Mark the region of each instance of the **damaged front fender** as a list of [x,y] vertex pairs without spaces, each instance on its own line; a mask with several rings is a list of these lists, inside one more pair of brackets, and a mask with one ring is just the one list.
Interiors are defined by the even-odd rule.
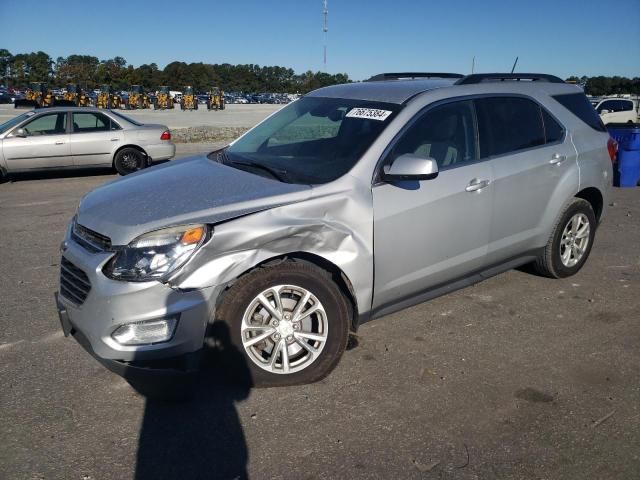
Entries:
[[238,277],[270,259],[303,253],[321,258],[338,268],[345,275],[347,284],[351,286],[359,318],[367,317],[371,307],[373,282],[373,222],[371,188],[358,182],[352,177],[348,183],[350,188],[329,188],[325,185],[315,187],[310,199],[297,203],[276,207],[215,225],[212,238],[170,282],[173,286],[183,289],[198,289],[214,286],[223,286],[233,283]]

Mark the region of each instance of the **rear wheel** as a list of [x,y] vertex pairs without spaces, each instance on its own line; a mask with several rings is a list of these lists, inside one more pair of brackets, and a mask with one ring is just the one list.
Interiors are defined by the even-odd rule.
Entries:
[[561,215],[543,252],[534,263],[534,268],[539,274],[553,278],[563,278],[573,275],[579,271],[585,263],[590,253],[593,244],[597,222],[593,209],[590,203],[583,199],[575,198]]
[[350,310],[347,301],[328,273],[310,264],[290,261],[286,261],[276,266],[259,268],[239,279],[226,293],[216,316],[216,321],[224,321],[231,333],[231,342],[242,353],[256,386],[279,386],[310,383],[322,379],[334,369],[346,347],[349,328]]
[[124,148],[117,153],[114,160],[114,167],[119,174],[123,176],[138,171],[146,166],[145,154],[134,148]]

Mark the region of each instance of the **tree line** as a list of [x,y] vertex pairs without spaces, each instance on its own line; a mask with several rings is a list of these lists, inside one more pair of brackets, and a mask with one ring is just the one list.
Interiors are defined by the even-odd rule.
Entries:
[[[350,81],[346,73],[332,74],[308,71],[298,75],[290,68],[275,66],[244,65],[171,62],[161,70],[156,63],[145,64],[135,67],[119,56],[104,61],[89,55],[71,55],[53,60],[47,53],[40,51],[36,52],[12,54],[6,49],[0,49],[0,82],[6,85],[25,88],[30,82],[46,82],[55,87],[62,87],[69,83],[79,83],[83,88],[92,89],[106,83],[117,89],[124,89],[133,84],[143,85],[147,90],[156,89],[162,85],[168,85],[174,90],[180,90],[186,85],[192,85],[196,90],[203,91],[214,85],[228,91],[304,93],[321,87]],[[640,94],[640,77],[629,78],[617,76],[570,76],[567,80],[581,85],[587,94],[598,96],[623,93]]]
[[606,77],[608,76],[598,76],[590,77],[584,76],[580,77],[574,76],[565,79],[570,82],[574,82],[580,85],[584,88],[586,94],[591,95],[598,96],[618,94],[640,94],[640,77],[631,78],[616,76]]
[[76,83],[87,89],[92,89],[104,84],[108,84],[117,89],[125,89],[130,85],[142,85],[148,90],[156,89],[160,86],[167,85],[173,90],[180,90],[189,84],[199,91],[206,91],[212,86],[217,86],[227,91],[260,92],[304,93],[321,87],[350,81],[348,75],[343,73],[334,74],[308,71],[298,75],[290,68],[278,66],[262,66],[251,64],[244,65],[173,62],[160,69],[155,63],[145,64],[135,67],[119,56],[104,61],[89,55],[71,55],[53,60],[47,53],[41,51],[28,53],[13,54],[5,49],[0,49],[0,82],[6,85],[21,88],[32,82],[46,82],[53,87],[61,87],[70,83]]

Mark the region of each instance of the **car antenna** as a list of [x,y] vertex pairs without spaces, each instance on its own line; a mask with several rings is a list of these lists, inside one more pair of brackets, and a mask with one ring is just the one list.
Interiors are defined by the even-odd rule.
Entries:
[[516,58],[514,62],[513,66],[511,70],[511,73],[514,73],[515,68],[517,64],[518,60],[519,57],[517,55]]

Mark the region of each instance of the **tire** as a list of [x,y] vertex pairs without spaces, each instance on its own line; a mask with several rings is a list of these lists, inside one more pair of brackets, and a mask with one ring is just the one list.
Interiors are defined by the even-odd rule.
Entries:
[[[553,230],[550,238],[543,252],[533,264],[534,270],[541,275],[552,278],[565,278],[576,274],[586,262],[593,245],[597,223],[594,211],[590,203],[583,199],[576,198],[568,205],[560,216]],[[576,246],[577,250],[571,251],[568,255],[568,260],[563,260],[562,252],[567,252],[568,247],[565,243]],[[578,235],[568,231],[571,221],[577,227]],[[588,233],[581,237],[580,233],[588,221]],[[581,245],[582,239],[587,239],[585,244]],[[581,252],[579,257],[573,252]]]
[[141,169],[146,167],[146,162],[145,155],[137,149],[128,147],[119,151],[114,158],[114,167],[119,174],[123,176],[133,173]]
[[[351,314],[349,304],[329,273],[305,262],[286,261],[274,266],[257,268],[239,279],[224,295],[214,323],[223,322],[229,331],[231,344],[238,350],[247,365],[231,365],[227,367],[240,371],[248,369],[254,386],[267,387],[306,384],[318,381],[327,376],[337,365],[347,345]],[[280,290],[282,310],[279,325],[274,326],[275,316],[269,314],[257,297],[261,294],[266,296],[273,309],[275,294],[277,286],[285,287]],[[295,310],[306,292],[312,294],[302,308],[302,314],[317,306],[317,310],[299,322],[295,322]],[[277,351],[273,368],[277,372],[270,371],[269,361],[276,345],[287,349],[286,362],[281,349]],[[248,324],[255,325],[256,317],[262,322],[262,328],[241,331]],[[306,340],[298,335],[314,334],[325,341]],[[264,340],[245,347],[243,340],[248,341],[261,335]],[[303,344],[307,344],[313,350],[318,349],[319,353],[312,354]],[[285,364],[289,365],[290,373],[285,373]]]

